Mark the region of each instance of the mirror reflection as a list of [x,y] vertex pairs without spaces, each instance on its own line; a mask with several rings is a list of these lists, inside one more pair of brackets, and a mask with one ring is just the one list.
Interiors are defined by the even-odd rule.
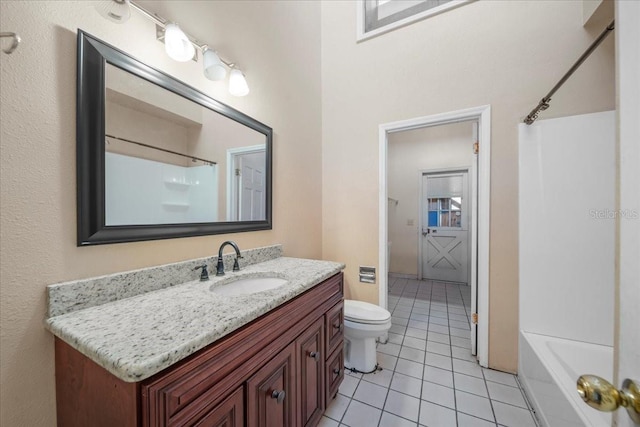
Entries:
[[105,226],[253,221],[266,220],[266,201],[267,143],[265,135],[230,118],[108,63],[105,72]]

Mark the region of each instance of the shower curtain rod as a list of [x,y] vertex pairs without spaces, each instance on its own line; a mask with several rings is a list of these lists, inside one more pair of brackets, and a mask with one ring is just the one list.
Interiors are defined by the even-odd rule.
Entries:
[[119,137],[107,134],[105,134],[105,137],[110,138],[129,143],[134,144],[145,147],[176,155],[188,158],[194,160],[202,161],[210,165],[216,165],[217,162],[204,159],[184,154],[170,150],[153,146],[151,145],[135,141]]
[[569,70],[550,91],[529,114],[524,120],[524,124],[531,125],[537,119],[540,112],[546,110],[550,105],[551,98],[555,93],[569,78],[591,54],[615,28],[615,20],[610,23],[600,35],[579,58]]

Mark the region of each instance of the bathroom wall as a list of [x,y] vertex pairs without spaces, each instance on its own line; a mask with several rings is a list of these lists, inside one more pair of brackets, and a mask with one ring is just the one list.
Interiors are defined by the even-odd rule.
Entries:
[[[347,264],[345,274],[347,291],[352,297],[373,302],[378,302],[378,286],[358,283],[357,272],[359,265],[378,265],[379,232],[378,228],[379,124],[489,104],[491,108],[491,178],[489,360],[490,367],[514,372],[517,366],[518,298],[518,165],[518,124],[569,68],[603,29],[582,28],[582,1],[478,1],[360,43],[356,42],[356,2],[322,2],[323,208],[323,254],[325,258],[341,260]],[[546,118],[614,109],[614,39],[610,36],[553,98],[550,109],[541,114]]]
[[[105,114],[105,130],[106,134],[139,142],[151,144],[157,147],[188,154],[187,146],[188,140],[188,128],[180,124],[113,102],[107,100]],[[152,149],[107,137],[105,151],[154,161],[188,167],[190,159],[161,151]]]
[[[47,284],[212,255],[225,239],[234,239],[243,249],[282,242],[286,256],[321,258],[321,165],[316,159],[321,158],[320,49],[320,5],[315,2],[179,2],[179,6],[203,17],[210,27],[220,31],[216,40],[207,40],[244,67],[252,93],[239,99],[228,94],[225,83],[211,82],[202,77],[201,62],[178,63],[167,59],[162,44],[155,40],[155,26],[134,11],[129,22],[118,26],[97,14],[94,1],[0,1],[0,30],[18,32],[24,41],[12,55],[0,54],[0,326],[1,426],[55,426],[55,404],[53,336],[44,329],[45,288]],[[75,101],[77,27],[178,78],[274,128],[274,229],[267,231],[76,248]],[[189,21],[179,21],[187,31],[199,31]]]
[[389,135],[388,144],[388,195],[399,203],[389,202],[388,229],[389,240],[392,242],[390,272],[414,276],[418,275],[418,249],[419,241],[422,237],[419,227],[420,205],[420,179],[422,171],[455,168],[470,168],[473,161],[473,122],[459,123],[394,133]]

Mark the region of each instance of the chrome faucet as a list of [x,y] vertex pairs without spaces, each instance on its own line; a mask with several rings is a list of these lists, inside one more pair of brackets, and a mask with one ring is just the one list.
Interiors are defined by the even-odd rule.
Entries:
[[236,257],[234,261],[233,271],[238,271],[240,270],[238,262],[238,258],[243,258],[241,255],[240,250],[236,243],[232,241],[226,241],[221,244],[219,249],[216,276],[221,276],[225,275],[224,269],[223,256],[223,250],[227,245],[231,245],[234,249],[236,253]]

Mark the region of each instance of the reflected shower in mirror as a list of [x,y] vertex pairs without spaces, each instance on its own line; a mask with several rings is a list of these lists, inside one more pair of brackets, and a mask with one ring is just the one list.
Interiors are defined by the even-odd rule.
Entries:
[[83,245],[271,229],[271,160],[272,130],[259,122],[132,58],[126,54],[80,31],[78,41],[78,244]]

